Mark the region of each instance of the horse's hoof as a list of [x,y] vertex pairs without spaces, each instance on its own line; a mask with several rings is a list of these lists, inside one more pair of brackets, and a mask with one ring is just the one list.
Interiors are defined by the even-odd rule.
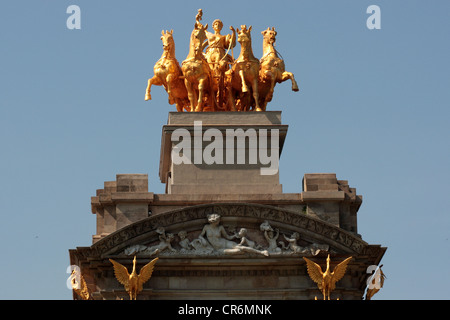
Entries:
[[299,90],[299,88],[298,87],[294,87],[293,86],[292,91],[298,92]]
[[255,111],[260,112],[258,111],[262,111],[262,109],[258,107],[257,107]]
[[151,100],[151,94],[146,94],[145,97],[145,101]]

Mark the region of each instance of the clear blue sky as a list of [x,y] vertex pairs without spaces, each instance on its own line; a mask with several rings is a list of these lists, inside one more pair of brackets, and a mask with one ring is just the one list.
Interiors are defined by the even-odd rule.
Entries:
[[[278,32],[277,49],[285,59],[287,70],[295,73],[301,92],[291,92],[289,83],[278,84],[268,110],[282,110],[282,120],[289,128],[280,163],[280,180],[286,193],[300,192],[304,173],[331,172],[350,183],[364,199],[358,214],[358,231],[366,242],[389,247],[382,261],[387,278],[385,286],[373,299],[449,299],[450,273],[450,215],[450,141],[450,61],[450,1],[325,0],[321,1],[171,1],[3,0],[0,4],[0,239],[2,246],[0,265],[0,299],[72,299],[72,293],[66,286],[69,248],[90,245],[95,231],[95,217],[90,210],[90,197],[119,173],[148,173],[150,192],[165,193],[158,176],[161,130],[174,106],[167,105],[167,95],[162,87],[153,87],[151,103],[144,100],[147,79],[153,75],[153,66],[162,53],[160,34],[162,29],[174,29],[177,60],[183,61],[188,51],[188,38],[198,9],[203,8],[203,22],[211,24],[218,17],[224,22],[223,34],[230,26],[253,25],[253,47],[256,57],[262,56],[262,30],[274,26]],[[368,30],[366,7],[374,4],[381,7],[381,30]],[[81,30],[66,29],[67,7],[74,4],[81,8]]]

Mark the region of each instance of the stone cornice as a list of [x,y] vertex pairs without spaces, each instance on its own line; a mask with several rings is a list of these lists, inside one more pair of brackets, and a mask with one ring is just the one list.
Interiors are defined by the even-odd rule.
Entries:
[[305,205],[309,202],[320,201],[353,202],[359,206],[362,202],[362,197],[349,198],[344,191],[305,191],[300,193],[262,194],[194,194],[187,196],[183,194],[179,195],[175,194],[155,194],[151,192],[105,192],[91,198],[92,213],[96,213],[96,209],[104,206],[113,205],[120,203],[143,203],[155,205],[184,205],[188,206],[212,203],[212,202],[227,203],[233,203],[242,202],[275,205],[294,204]]

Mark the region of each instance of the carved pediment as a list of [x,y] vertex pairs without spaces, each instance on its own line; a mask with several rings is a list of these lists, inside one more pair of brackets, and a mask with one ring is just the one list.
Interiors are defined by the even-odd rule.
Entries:
[[[129,255],[133,254],[150,255],[178,256],[219,255],[233,253],[240,253],[254,255],[287,255],[292,254],[313,255],[320,251],[330,251],[353,254],[361,252],[369,245],[355,235],[324,221],[308,216],[304,213],[266,205],[243,203],[218,203],[212,204],[193,206],[155,215],[129,225],[111,234],[92,245],[90,249],[90,256]],[[226,236],[221,236],[226,242],[227,249],[236,249],[225,251],[213,245],[204,232],[209,224],[207,217],[215,213],[220,216],[220,225],[225,231]],[[240,247],[234,248],[233,243]]]

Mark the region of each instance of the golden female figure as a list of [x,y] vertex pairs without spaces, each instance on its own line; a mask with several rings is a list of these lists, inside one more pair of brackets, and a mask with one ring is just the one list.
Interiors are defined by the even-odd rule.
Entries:
[[233,62],[233,58],[229,53],[230,49],[232,50],[236,44],[236,39],[234,27],[230,27],[233,33],[228,35],[221,35],[220,33],[224,25],[220,19],[214,20],[212,26],[215,33],[206,32],[208,40],[208,46],[206,49],[205,55],[208,62],[213,73],[214,81],[214,91],[215,91],[219,108],[223,108],[223,101],[225,72],[229,70],[230,66]]

